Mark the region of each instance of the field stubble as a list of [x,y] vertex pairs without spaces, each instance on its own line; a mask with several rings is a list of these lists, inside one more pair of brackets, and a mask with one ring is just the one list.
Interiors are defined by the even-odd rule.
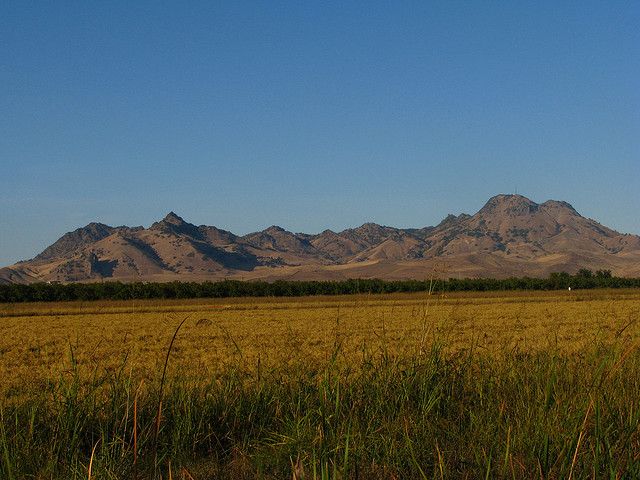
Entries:
[[361,358],[363,353],[413,354],[437,340],[449,353],[469,349],[493,354],[550,350],[565,353],[578,353],[596,344],[622,336],[630,341],[640,336],[640,296],[637,292],[590,291],[519,294],[402,295],[287,299],[234,299],[208,300],[104,302],[0,305],[0,376],[3,389],[19,390],[27,384],[47,381],[68,369],[71,354],[78,369],[119,369],[125,360],[138,376],[153,377],[161,365],[173,330],[184,317],[188,318],[172,351],[170,368],[184,375],[210,375],[234,365],[247,370],[254,368],[278,368],[301,361],[322,362],[331,356],[338,342],[341,359]]

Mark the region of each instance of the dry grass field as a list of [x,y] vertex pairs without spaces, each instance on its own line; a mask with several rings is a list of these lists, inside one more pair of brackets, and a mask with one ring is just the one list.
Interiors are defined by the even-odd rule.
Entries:
[[[93,468],[94,478],[281,478],[300,468],[311,478],[446,478],[560,478],[622,477],[640,472],[638,386],[640,382],[640,293],[636,290],[595,290],[591,291],[424,294],[296,298],[17,304],[0,305],[0,408],[2,415],[0,477],[10,478],[87,478]],[[186,319],[171,348],[165,385],[161,379],[170,342],[179,323]],[[614,427],[598,423],[609,415],[618,420]],[[71,450],[46,447],[57,442],[74,445]],[[40,452],[42,462],[30,460],[29,449]],[[57,428],[47,423],[46,415],[57,419]],[[304,403],[311,409],[291,412]],[[408,391],[402,402],[395,396]]]
[[30,304],[5,304],[0,306],[0,372],[2,393],[19,390],[50,379],[68,370],[72,354],[79,368],[115,370],[125,363],[137,376],[153,378],[163,365],[168,346],[177,325],[187,317],[174,345],[169,366],[185,375],[208,375],[235,364],[249,370],[259,367],[277,368],[302,360],[323,361],[332,355],[337,344],[341,345],[340,356],[344,360],[384,350],[392,354],[413,354],[437,340],[451,352],[472,348],[479,352],[498,354],[515,351],[531,352],[545,349],[572,354],[621,336],[629,342],[640,340],[640,291],[593,290],[580,292],[549,292],[461,293],[444,295],[408,294],[361,296],[255,299],[182,300]]

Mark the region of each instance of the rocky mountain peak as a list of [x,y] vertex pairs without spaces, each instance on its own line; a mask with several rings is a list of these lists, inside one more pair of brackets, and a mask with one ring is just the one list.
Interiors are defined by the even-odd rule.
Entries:
[[440,228],[453,225],[455,223],[460,219],[464,219],[463,215],[462,213],[459,217],[453,214],[448,214],[436,227],[436,228]]
[[285,229],[281,227],[276,225],[273,225],[264,230],[264,232],[271,234],[275,234],[284,233],[287,231]]
[[34,258],[37,260],[44,260],[59,257],[65,257],[74,253],[83,247],[107,237],[113,233],[118,229],[98,222],[92,222],[87,225],[65,234],[53,244],[46,249]]
[[185,235],[199,240],[202,236],[202,233],[199,228],[192,224],[187,222],[181,217],[172,211],[171,210],[161,221],[153,223],[149,230],[159,231],[166,233],[177,235]]
[[574,214],[578,216],[578,213],[570,203],[563,201],[551,200],[547,201],[540,205],[548,209],[559,210],[564,210]]
[[538,204],[521,195],[515,194],[500,194],[489,199],[479,212],[481,215],[494,215],[505,214],[511,216],[529,215],[535,213],[539,208]]
[[171,211],[161,220],[152,224],[151,229],[161,229],[169,227],[169,228],[174,227],[181,227],[185,225],[190,225],[181,217],[175,213],[176,212]]
[[175,225],[182,225],[186,223],[183,218],[176,214],[175,212],[171,211],[163,218],[162,222]]

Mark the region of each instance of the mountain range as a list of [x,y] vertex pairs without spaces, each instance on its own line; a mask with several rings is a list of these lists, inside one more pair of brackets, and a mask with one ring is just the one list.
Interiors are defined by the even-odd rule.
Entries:
[[31,283],[40,281],[75,282],[108,280],[147,281],[243,279],[334,280],[349,278],[417,279],[459,277],[545,276],[552,272],[565,271],[572,273],[581,268],[610,270],[620,276],[640,276],[640,236],[620,233],[582,216],[569,203],[551,200],[538,204],[521,195],[498,195],[493,197],[475,214],[449,215],[436,226],[403,229],[369,223],[339,232],[326,230],[318,234],[293,233],[277,226],[242,236],[211,226],[190,224],[173,212],[148,228],[119,226],[113,227],[100,223],[91,223],[66,234],[32,259],[0,269],[0,283]]

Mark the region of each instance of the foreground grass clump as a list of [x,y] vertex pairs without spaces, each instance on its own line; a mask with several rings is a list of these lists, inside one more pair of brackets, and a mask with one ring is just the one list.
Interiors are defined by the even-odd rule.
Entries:
[[96,370],[85,376],[72,363],[70,372],[49,384],[46,391],[25,391],[4,403],[0,411],[0,478],[107,478],[264,479],[300,478],[640,478],[640,352],[633,346],[610,342],[580,353],[561,353],[549,350],[532,353],[515,352],[488,355],[470,351],[447,354],[435,344],[425,353],[397,355],[382,351],[363,351],[358,359],[342,357],[339,343],[325,363],[302,361],[277,368],[227,369],[209,378],[197,378],[197,370],[173,375],[164,383],[134,380],[125,361],[119,370]]

